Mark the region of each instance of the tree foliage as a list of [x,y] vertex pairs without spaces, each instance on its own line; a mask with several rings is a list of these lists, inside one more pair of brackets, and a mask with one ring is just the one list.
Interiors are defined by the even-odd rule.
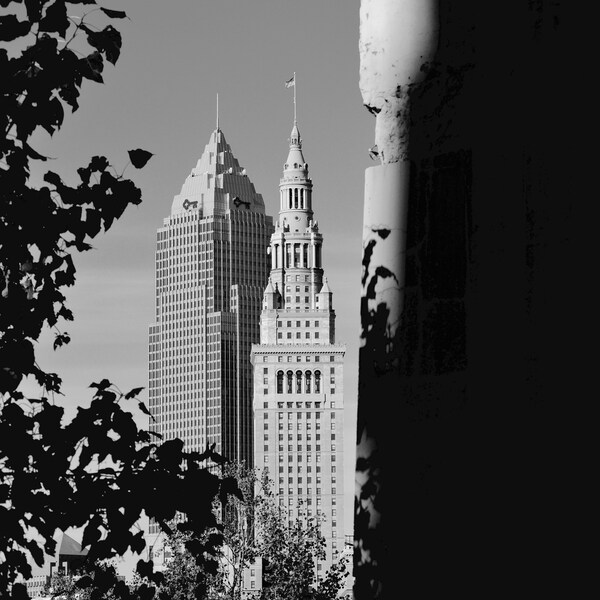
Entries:
[[176,534],[169,537],[167,545],[172,553],[164,571],[165,579],[160,591],[166,592],[166,598],[184,600],[191,597],[189,590],[196,579],[206,582],[206,597],[212,600],[239,600],[242,596],[243,573],[258,558],[262,559],[263,569],[262,589],[253,592],[245,589],[245,595],[255,600],[333,600],[338,598],[348,572],[344,558],[333,564],[320,581],[315,576],[315,559],[325,559],[325,541],[320,530],[320,519],[316,516],[305,519],[297,518],[290,523],[287,512],[278,502],[271,490],[271,483],[266,475],[257,480],[256,471],[234,463],[228,463],[223,469],[225,478],[235,477],[243,496],[232,499],[223,511],[217,503],[214,510],[221,516],[223,544],[220,550],[219,569],[208,572],[194,562],[188,550],[192,545],[193,536]]
[[[177,529],[201,537],[205,531],[221,528],[211,509],[215,495],[225,503],[233,485],[205,467],[221,458],[208,447],[204,453],[185,451],[180,439],[165,441],[137,426],[131,411],[149,412],[140,398],[143,387],[123,393],[107,379],[91,384],[94,396],[88,408],[80,407],[71,422],[65,422],[63,409],[53,403],[54,395],[62,393],[60,376],[46,371],[35,359],[35,344],[45,327],[55,329],[54,349],[70,342],[70,335],[58,328],[73,318],[64,291],[76,281],[75,254],[89,250],[93,239],[102,231],[107,231],[129,205],[141,203],[141,191],[103,156],[93,156],[77,170],[78,184],[68,185],[69,177],[47,170],[40,187],[32,184],[31,167],[48,159],[32,147],[32,135],[45,131],[51,135],[61,127],[67,111],[76,111],[84,82],[102,83],[105,63],[116,64],[121,50],[121,35],[110,22],[127,17],[123,11],[101,7],[93,0],[0,0],[0,281],[0,577],[0,597],[27,598],[25,586],[17,581],[31,576],[31,559],[41,566],[45,554],[55,552],[54,533],[73,527],[83,529],[82,545],[88,549],[89,574],[85,582],[94,600],[111,591],[115,597],[151,598],[162,577],[149,561],[140,560],[136,568],[145,581],[132,590],[99,563],[130,550],[139,553],[146,547],[143,534],[135,524],[145,514],[170,532],[168,523],[179,512]],[[210,566],[219,543],[218,536],[208,537],[203,548],[190,548],[198,563]],[[153,154],[137,148],[128,152],[131,166],[141,169]],[[25,377],[35,378],[41,393],[28,398],[18,389]],[[85,11],[81,17],[71,16],[77,10]]]

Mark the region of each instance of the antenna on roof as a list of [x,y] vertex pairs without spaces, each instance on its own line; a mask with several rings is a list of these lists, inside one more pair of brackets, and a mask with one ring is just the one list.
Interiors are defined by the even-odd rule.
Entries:
[[218,131],[219,127],[219,96],[217,91],[216,104],[216,128]]

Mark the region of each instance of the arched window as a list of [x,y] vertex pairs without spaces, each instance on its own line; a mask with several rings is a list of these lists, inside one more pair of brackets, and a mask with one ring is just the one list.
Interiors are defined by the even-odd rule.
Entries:
[[302,372],[297,370],[296,375],[296,393],[298,393],[298,394],[302,393]]
[[305,376],[305,391],[307,394],[311,393],[311,373],[310,371],[306,371]]
[[293,372],[288,370],[287,375],[287,393],[289,394],[293,393]]
[[304,203],[304,190],[303,187],[300,191],[300,208],[304,209],[305,208]]
[[292,190],[293,189],[289,188],[288,191],[289,208],[291,209],[292,207]]
[[282,395],[283,391],[284,375],[283,371],[278,371],[277,374],[277,393]]
[[316,393],[320,393],[321,378],[321,374],[320,371],[315,371],[314,386],[314,392]]

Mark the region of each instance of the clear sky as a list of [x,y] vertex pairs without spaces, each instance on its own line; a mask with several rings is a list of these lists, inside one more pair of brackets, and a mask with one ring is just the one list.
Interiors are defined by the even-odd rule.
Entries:
[[[120,173],[128,161],[127,150],[142,147],[155,155],[141,172],[130,166],[125,173],[142,189],[143,204],[130,207],[108,233],[94,240],[95,249],[76,258],[77,282],[67,295],[76,320],[63,326],[72,338],[71,344],[53,353],[49,336],[41,341],[37,359],[42,367],[63,376],[64,404],[71,408],[91,400],[90,383],[107,377],[124,391],[147,384],[147,328],[153,320],[155,233],[170,210],[172,199],[195,164],[216,125],[216,97],[219,93],[219,123],[233,152],[264,199],[267,213],[277,217],[278,189],[293,119],[293,89],[285,89],[284,82],[296,72],[297,114],[304,152],[314,186],[313,206],[324,240],[323,258],[337,317],[337,342],[347,344],[345,372],[346,433],[345,444],[346,533],[351,533],[354,478],[355,423],[358,369],[360,279],[364,169],[373,165],[367,150],[373,144],[375,120],[363,107],[359,87],[359,0],[208,0],[130,0],[106,3],[107,8],[124,9],[131,19],[115,22],[123,37],[122,53],[116,67],[106,64],[103,85],[86,81],[78,112],[67,114],[63,128],[52,139],[39,135],[35,148],[55,158],[46,165],[72,183],[77,181],[76,168],[87,164],[92,155],[105,155]],[[107,22],[98,11],[85,19],[102,27]],[[73,5],[72,15],[81,15],[90,7]]]

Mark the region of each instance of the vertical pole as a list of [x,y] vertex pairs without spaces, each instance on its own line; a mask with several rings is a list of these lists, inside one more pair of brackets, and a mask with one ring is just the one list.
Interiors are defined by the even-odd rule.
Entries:
[[367,600],[397,597],[398,572],[391,553],[395,544],[390,527],[394,483],[387,456],[392,449],[386,402],[397,381],[398,369],[397,333],[402,315],[404,292],[404,255],[409,183],[408,140],[408,87],[421,79],[420,66],[429,60],[434,50],[437,36],[435,0],[360,0],[360,89],[365,106],[376,114],[375,141],[380,164],[365,170],[361,307],[361,341],[359,364],[354,532],[355,542],[354,565],[354,600]]

